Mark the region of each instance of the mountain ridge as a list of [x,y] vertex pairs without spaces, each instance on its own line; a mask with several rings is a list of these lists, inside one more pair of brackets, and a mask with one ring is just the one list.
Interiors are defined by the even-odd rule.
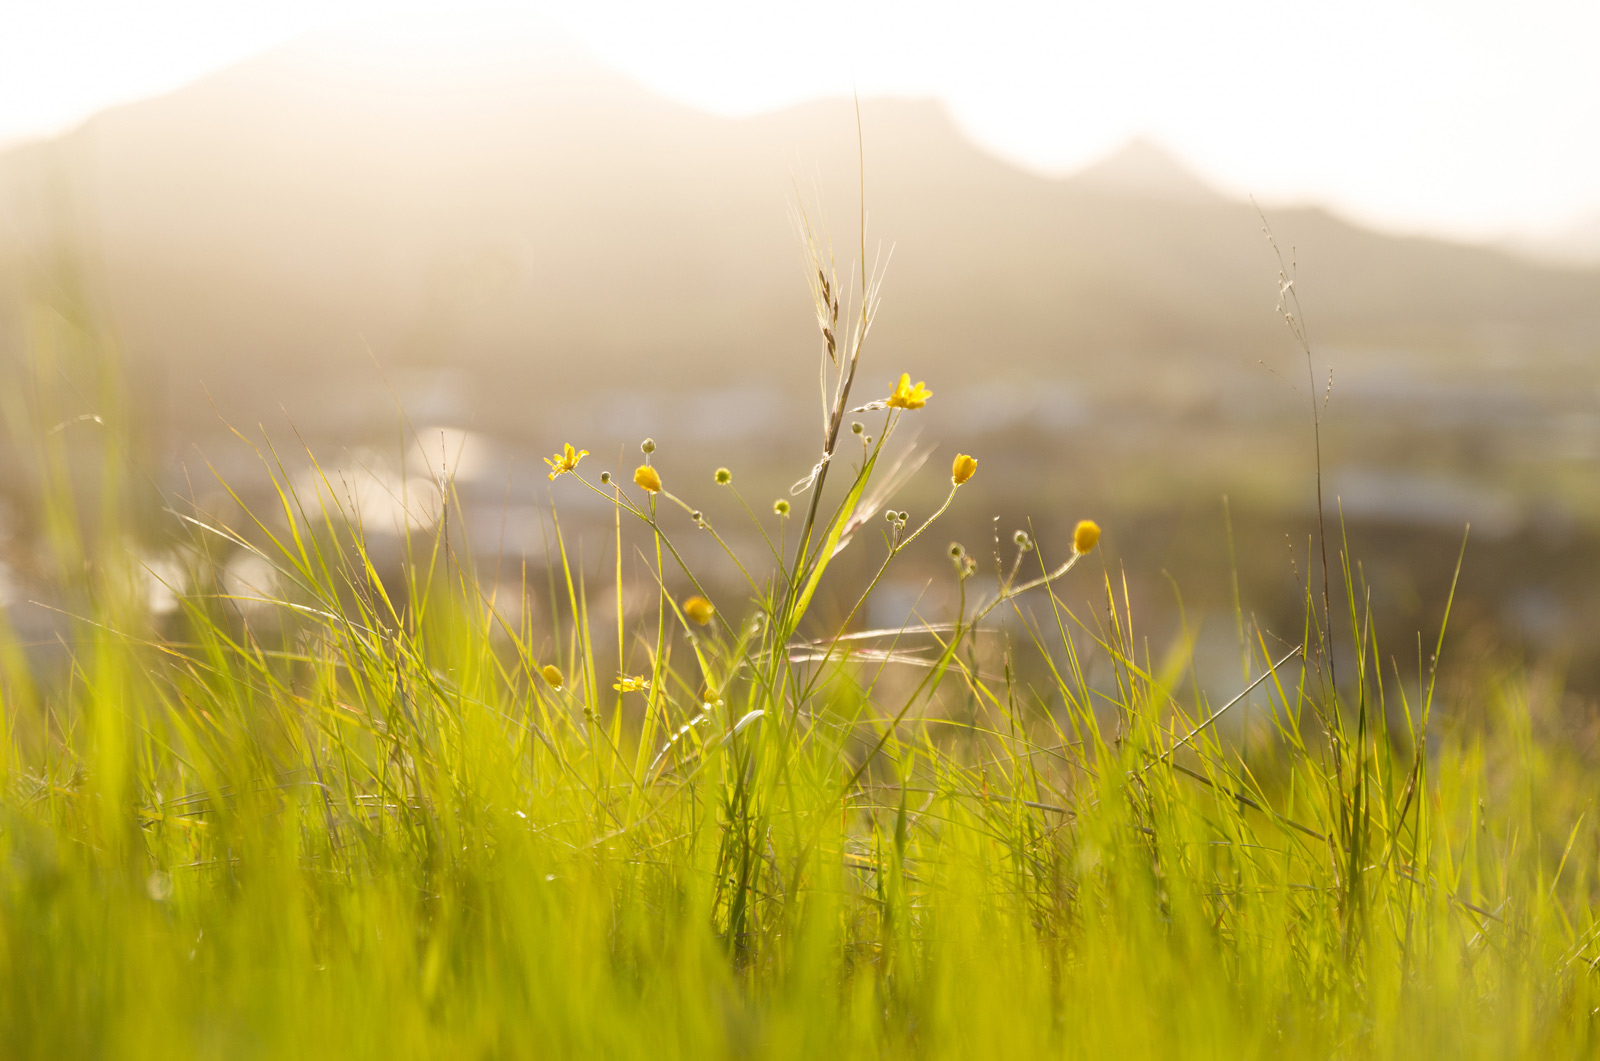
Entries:
[[[495,430],[525,430],[526,394],[772,383],[782,394],[810,392],[816,341],[790,216],[796,197],[826,215],[843,259],[856,244],[857,182],[865,176],[870,256],[892,256],[874,360],[883,376],[912,366],[930,376],[1071,377],[1096,386],[1135,387],[1153,372],[1190,380],[1283,353],[1288,341],[1273,306],[1278,276],[1253,208],[1215,192],[1150,143],[1136,142],[1080,173],[1054,179],[1029,173],[975,146],[936,101],[863,99],[864,174],[859,169],[854,106],[826,99],[740,119],[704,114],[572,53],[548,69],[531,68],[508,40],[494,65],[468,71],[442,63],[449,90],[427,77],[365,78],[305,45],[256,58],[164,97],[107,111],[61,139],[0,153],[0,208],[6,216],[0,294],[16,305],[40,286],[38,262],[75,257],[136,370],[161,380],[170,413],[198,431],[201,391],[246,420],[281,405],[312,421],[345,422],[339,395],[382,393],[373,371],[461,371],[477,380],[466,405]],[[1306,208],[1272,212],[1282,246],[1299,249],[1300,279],[1319,341],[1416,360],[1570,359],[1592,355],[1600,329],[1600,272],[1535,266],[1488,248],[1381,235]]]

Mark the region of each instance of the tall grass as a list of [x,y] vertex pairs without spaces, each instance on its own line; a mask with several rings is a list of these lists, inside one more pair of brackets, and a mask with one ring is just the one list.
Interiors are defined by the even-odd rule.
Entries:
[[[542,622],[484,581],[451,528],[464,517],[448,482],[438,484],[442,521],[410,538],[397,565],[379,556],[336,475],[298,476],[267,446],[275,504],[231,516],[174,510],[191,543],[180,614],[158,621],[143,604],[151,579],[132,540],[126,449],[74,449],[82,430],[125,439],[127,410],[105,404],[87,424],[42,383],[8,412],[31,463],[70,650],[52,658],[0,637],[0,1039],[10,1057],[1018,1057],[1545,1056],[1593,1053],[1600,948],[1591,772],[1536,685],[1509,674],[1439,681],[1445,630],[1430,631],[1409,666],[1379,657],[1356,564],[1342,552],[1343,608],[1306,601],[1306,628],[1284,641],[1250,624],[1238,696],[1213,705],[1187,680],[1189,643],[1153,659],[1089,531],[1022,534],[994,573],[952,546],[950,612],[899,630],[862,630],[860,616],[883,574],[961,497],[959,463],[945,505],[923,518],[889,507],[904,471],[895,436],[921,399],[915,387],[859,395],[873,321],[875,282],[844,291],[825,243],[806,226],[822,353],[820,449],[790,501],[746,500],[731,472],[691,486],[662,479],[649,460],[599,473],[574,449],[552,457],[552,493],[597,492],[616,514],[601,585],[556,524]],[[739,556],[692,498],[721,491],[754,523],[766,558]],[[681,533],[715,541],[743,592],[715,595],[682,560]],[[872,552],[880,565],[864,586],[834,585],[829,565],[845,548]],[[625,542],[641,546],[651,607],[626,606]],[[35,349],[97,342],[56,319],[38,325]],[[93,498],[74,491],[74,460],[102,469]],[[1064,579],[1103,601],[1091,614],[1067,607]],[[242,556],[273,575],[244,584],[226,572]],[[1247,702],[1259,725],[1232,725]]]

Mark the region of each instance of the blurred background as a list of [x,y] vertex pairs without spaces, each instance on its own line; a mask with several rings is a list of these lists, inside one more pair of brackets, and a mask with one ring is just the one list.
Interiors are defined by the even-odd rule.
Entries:
[[[379,539],[438,520],[430,479],[452,477],[462,502],[461,541],[490,579],[542,581],[555,499],[568,536],[611,526],[610,507],[568,482],[548,484],[542,459],[568,441],[593,452],[583,470],[631,469],[647,435],[669,488],[706,509],[737,549],[765,549],[710,475],[721,464],[760,513],[816,460],[818,341],[794,214],[802,207],[832,235],[842,274],[857,283],[864,187],[867,256],[884,274],[882,310],[862,358],[860,401],[883,396],[903,370],[936,395],[906,426],[929,461],[893,503],[918,517],[940,503],[958,449],[981,461],[939,537],[879,591],[868,624],[939,617],[953,588],[943,551],[952,537],[984,557],[1021,526],[1060,558],[1073,520],[1091,515],[1106,528],[1104,559],[1158,653],[1181,628],[1198,638],[1200,682],[1223,689],[1238,678],[1240,613],[1288,645],[1300,641],[1317,497],[1312,410],[1322,415],[1323,487],[1332,535],[1344,534],[1375,621],[1407,670],[1436,635],[1463,538],[1471,527],[1453,621],[1460,656],[1536,661],[1579,696],[1600,686],[1600,140],[1600,65],[1591,62],[1600,11],[1588,4],[1357,3],[1287,12],[1279,5],[569,3],[473,8],[431,3],[0,3],[0,361],[11,428],[0,457],[0,600],[26,641],[46,645],[56,627],[39,539],[50,530],[27,437],[104,455],[143,484],[138,547],[152,573],[149,609],[170,609],[182,529],[170,512],[270,504],[270,470],[317,494],[309,453]],[[1309,329],[1310,365],[1278,312],[1282,276],[1262,223],[1270,223]],[[685,516],[679,530],[692,561],[717,562]],[[584,557],[600,578],[610,537],[596,537]],[[874,565],[882,547],[866,541],[849,562]],[[240,560],[235,587],[269,578]],[[1096,575],[1073,589],[1095,610]]]

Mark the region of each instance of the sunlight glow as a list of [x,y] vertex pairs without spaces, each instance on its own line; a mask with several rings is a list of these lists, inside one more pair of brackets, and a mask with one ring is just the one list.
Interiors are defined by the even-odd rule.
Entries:
[[1600,7],[1550,0],[1514,4],[1360,0],[1341,5],[1282,5],[1246,0],[1199,5],[1163,0],[1114,4],[809,1],[803,4],[695,0],[667,5],[621,0],[511,4],[465,13],[438,0],[287,0],[216,5],[190,0],[154,0],[136,7],[99,0],[25,4],[7,0],[7,33],[0,35],[0,143],[59,132],[107,106],[162,93],[308,32],[384,37],[397,54],[426,55],[445,35],[457,46],[489,47],[498,24],[536,14],[552,18],[605,60],[666,96],[724,115],[745,115],[829,94],[908,95],[941,97],[969,134],[993,152],[1039,172],[1068,173],[1141,134],[1167,146],[1220,188],[1277,202],[1309,199],[1386,228],[1480,238],[1550,233],[1600,208],[1600,142],[1584,133],[1600,126],[1600,67],[1587,52],[1600,33]]

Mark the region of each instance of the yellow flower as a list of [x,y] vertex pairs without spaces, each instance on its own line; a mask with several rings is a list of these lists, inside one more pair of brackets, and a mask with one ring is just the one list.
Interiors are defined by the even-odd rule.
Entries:
[[618,681],[613,684],[613,689],[626,693],[650,689],[650,682],[647,678],[619,675]]
[[564,677],[560,669],[554,665],[550,664],[543,667],[540,673],[544,680],[553,688],[560,689],[564,683]]
[[633,477],[636,485],[648,492],[659,492],[663,486],[658,472],[652,467],[648,465],[641,465],[636,470]]
[[977,467],[977,460],[968,454],[959,454],[955,457],[952,467],[952,478],[953,484],[958,486],[969,480],[975,472]]
[[1073,535],[1073,547],[1076,554],[1085,554],[1094,549],[1101,535],[1101,530],[1097,523],[1091,520],[1082,520],[1076,525]]
[[693,596],[682,602],[682,609],[689,619],[702,626],[710,622],[715,613],[715,609],[711,602],[700,596]]
[[888,407],[912,410],[922,408],[928,399],[932,397],[932,392],[927,390],[921,380],[912,386],[908,374],[903,373],[898,382],[894,387],[886,403]]
[[581,459],[588,455],[588,451],[576,451],[572,444],[566,443],[562,452],[544,460],[550,468],[549,478],[552,482],[560,475],[574,470]]

